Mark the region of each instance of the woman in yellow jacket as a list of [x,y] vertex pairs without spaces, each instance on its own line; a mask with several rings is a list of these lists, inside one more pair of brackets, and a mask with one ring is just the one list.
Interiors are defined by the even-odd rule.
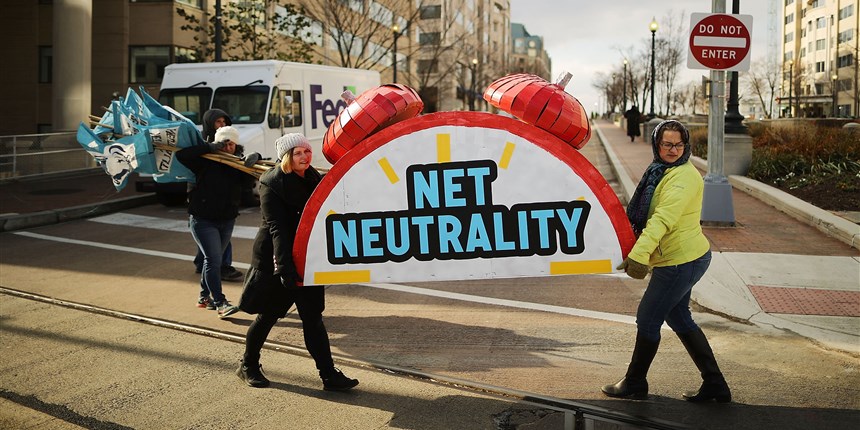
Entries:
[[698,392],[685,392],[684,399],[693,402],[711,401],[727,402],[731,401],[731,392],[717,364],[707,339],[692,317],[689,305],[692,287],[699,281],[709,266],[712,257],[708,240],[702,233],[700,222],[704,184],[702,177],[689,160],[691,153],[688,131],[679,121],[670,120],[659,123],[650,137],[654,159],[645,172],[628,206],[627,213],[638,239],[625,261],[618,267],[635,279],[644,279],[652,267],[652,276],[638,308],[636,317],[637,335],[633,354],[626,375],[616,384],[604,386],[601,390],[610,397],[646,398],[648,393],[647,372],[656,354],[661,336],[660,330],[664,321],[677,334],[701,373],[703,382]]

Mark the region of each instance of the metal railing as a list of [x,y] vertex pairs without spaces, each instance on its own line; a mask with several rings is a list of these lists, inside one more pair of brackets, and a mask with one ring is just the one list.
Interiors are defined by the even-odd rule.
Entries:
[[97,166],[92,156],[82,148],[76,140],[75,132],[64,132],[62,133],[52,133],[0,136],[0,181],[41,175],[53,173],[73,171],[92,168]]

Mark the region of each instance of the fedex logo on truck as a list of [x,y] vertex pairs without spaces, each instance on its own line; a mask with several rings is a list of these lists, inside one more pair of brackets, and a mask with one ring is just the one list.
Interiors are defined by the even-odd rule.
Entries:
[[[311,129],[318,129],[318,112],[319,112],[323,127],[327,129],[341,111],[347,107],[347,103],[340,99],[336,101],[322,98],[322,85],[312,84],[310,87],[311,113]],[[356,94],[355,86],[344,86],[343,90],[349,90]]]

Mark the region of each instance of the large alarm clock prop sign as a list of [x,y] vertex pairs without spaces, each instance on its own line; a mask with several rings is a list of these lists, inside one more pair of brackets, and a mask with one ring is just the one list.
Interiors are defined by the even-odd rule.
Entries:
[[476,112],[443,112],[406,119],[376,132],[341,155],[314,192],[302,215],[294,247],[294,259],[305,284],[378,283],[505,278],[570,274],[609,273],[626,257],[635,240],[623,209],[614,192],[601,175],[569,142],[546,130],[500,115]]

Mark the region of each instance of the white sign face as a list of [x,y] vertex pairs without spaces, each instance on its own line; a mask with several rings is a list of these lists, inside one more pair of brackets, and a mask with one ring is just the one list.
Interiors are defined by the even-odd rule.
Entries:
[[502,278],[612,272],[628,253],[635,240],[621,204],[606,181],[588,161],[560,139],[536,127],[498,115],[470,112],[443,112],[405,120],[366,139],[343,156],[325,176],[305,208],[297,234],[294,258],[306,284],[373,283]]
[[750,49],[752,26],[752,15],[739,15],[692,13],[691,18],[691,25],[687,67],[693,69],[702,69],[732,71],[748,71],[750,66]]

